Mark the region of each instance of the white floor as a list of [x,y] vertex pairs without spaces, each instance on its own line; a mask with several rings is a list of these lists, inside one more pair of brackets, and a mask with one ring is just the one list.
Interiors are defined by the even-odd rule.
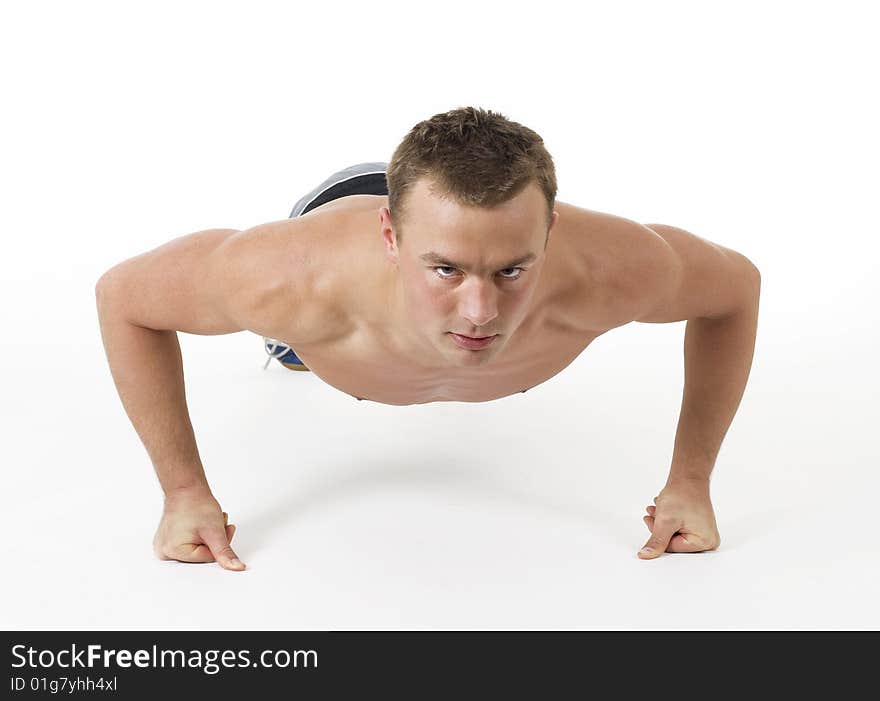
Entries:
[[398,407],[355,401],[308,373],[288,371],[274,362],[264,373],[261,338],[249,333],[209,338],[181,334],[189,405],[204,464],[216,496],[238,527],[233,543],[249,569],[238,574],[216,566],[155,560],[150,542],[161,512],[161,495],[151,465],[118,400],[104,357],[87,289],[77,289],[65,323],[78,328],[62,361],[52,363],[21,338],[4,339],[6,457],[0,505],[6,523],[0,625],[4,629],[876,629],[880,623],[875,507],[880,475],[875,442],[877,375],[866,373],[877,341],[859,345],[842,340],[803,345],[775,307],[773,278],[765,272],[761,325],[751,381],[713,473],[712,494],[723,543],[717,552],[665,555],[651,562],[635,557],[649,533],[640,518],[666,477],[680,401],[684,324],[630,325],[604,335],[566,370],[528,393],[485,404],[451,403]]

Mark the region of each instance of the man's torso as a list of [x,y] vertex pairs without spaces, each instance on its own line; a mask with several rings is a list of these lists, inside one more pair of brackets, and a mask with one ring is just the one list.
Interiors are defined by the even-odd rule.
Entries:
[[[549,240],[544,263],[528,314],[492,363],[473,368],[428,367],[414,353],[388,343],[388,329],[408,321],[388,319],[388,310],[380,291],[390,265],[379,229],[379,209],[388,205],[387,195],[352,195],[324,204],[298,219],[311,218],[316,236],[309,236],[310,255],[326,269],[321,279],[334,308],[326,316],[334,331],[317,342],[292,344],[297,355],[312,372],[332,386],[352,396],[393,405],[405,405],[444,401],[484,402],[522,392],[553,377],[570,364],[597,336],[633,320],[634,299],[626,271],[629,260],[638,255],[639,242],[654,233],[631,220],[558,202],[555,207],[560,216]],[[273,302],[275,319],[288,308],[291,319],[298,311],[284,303],[283,284]],[[283,320],[266,335],[286,342]],[[303,245],[291,236],[290,247]]]

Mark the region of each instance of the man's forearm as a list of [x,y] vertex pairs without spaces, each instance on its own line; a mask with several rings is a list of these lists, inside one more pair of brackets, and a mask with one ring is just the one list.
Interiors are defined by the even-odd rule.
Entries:
[[182,487],[208,486],[198,451],[186,403],[182,359],[176,331],[158,331],[131,324],[115,309],[111,291],[101,291],[96,294],[101,333],[113,379],[125,410],[147,451],[165,493]]
[[697,318],[687,321],[684,344],[685,380],[682,405],[676,435],[669,480],[695,478],[708,480],[724,438],[741,401],[751,368],[756,338],[760,290],[758,282],[752,302],[730,316],[718,319]]

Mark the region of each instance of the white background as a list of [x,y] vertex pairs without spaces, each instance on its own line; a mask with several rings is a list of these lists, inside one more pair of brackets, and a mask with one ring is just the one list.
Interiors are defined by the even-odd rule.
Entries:
[[[869,3],[831,2],[445,2],[228,3],[214,2],[38,2],[6,4],[0,13],[2,264],[2,438],[0,627],[4,629],[877,629],[878,374],[877,72],[880,57]],[[718,551],[637,559],[648,534],[641,515],[666,480],[681,399],[685,324],[631,324],[603,336],[563,372],[530,392],[483,404],[447,403],[400,407],[355,401],[309,373],[287,371],[275,362],[266,372],[261,338],[249,332],[211,338],[180,334],[190,413],[211,487],[238,530],[232,544],[249,567],[245,573],[154,559],[151,544],[163,501],[152,467],[116,393],[101,343],[93,285],[111,265],[182,235],[211,227],[245,228],[286,217],[295,201],[335,171],[362,161],[385,160],[417,121],[467,104],[495,110],[538,131],[556,160],[559,200],[641,221],[669,223],[746,254],[763,272],[759,331],[750,381],[714,468],[711,491],[723,543]]]

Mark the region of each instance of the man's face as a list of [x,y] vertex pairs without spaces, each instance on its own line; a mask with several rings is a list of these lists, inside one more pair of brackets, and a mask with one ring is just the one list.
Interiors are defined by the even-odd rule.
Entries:
[[[395,294],[403,308],[410,330],[452,364],[462,366],[486,364],[501,351],[525,317],[545,258],[546,220],[546,200],[539,186],[533,181],[516,197],[491,209],[462,205],[432,193],[427,178],[416,183],[407,196],[408,211],[401,247],[397,247],[388,208],[380,209],[380,220],[388,258],[396,267]],[[489,345],[479,350],[468,349],[456,343],[453,334],[474,337],[496,336]],[[558,213],[554,212],[550,230],[558,220]]]

